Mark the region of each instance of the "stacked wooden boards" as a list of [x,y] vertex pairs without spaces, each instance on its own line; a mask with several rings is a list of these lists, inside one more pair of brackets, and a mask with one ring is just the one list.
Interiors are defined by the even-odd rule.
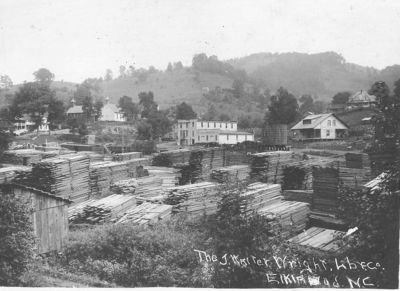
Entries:
[[170,218],[172,213],[172,206],[164,204],[157,204],[145,202],[135,207],[128,209],[124,215],[116,221],[117,224],[122,223],[129,223],[130,225],[134,225],[153,224],[158,222],[161,220],[165,220]]
[[121,180],[125,180],[131,178],[137,177],[138,169],[150,164],[150,159],[146,158],[141,158],[119,162],[114,162],[108,161],[102,162],[92,163],[90,169],[90,184],[92,196],[102,197],[108,195],[110,191],[110,186],[114,183]]
[[363,153],[346,153],[345,156],[345,162],[340,163],[339,172],[339,178],[341,185],[352,188],[360,188],[367,182],[372,178],[371,166],[370,160],[368,155]]
[[0,168],[0,184],[9,183],[13,182],[22,178],[21,176],[26,176],[30,173],[32,168],[27,166],[10,166],[8,167]]
[[207,215],[215,213],[217,209],[217,205],[220,199],[218,196],[218,184],[213,183],[209,182],[203,182],[187,185],[178,186],[167,189],[167,195],[164,201],[165,204],[173,205],[173,213],[181,213],[183,212],[189,216],[194,217],[198,217],[203,215]]
[[55,158],[45,159],[38,163],[33,164],[31,175],[29,179],[31,181],[25,181],[25,184],[50,193],[57,196],[69,199],[76,203],[89,199],[90,194],[89,179],[89,160],[86,156],[77,154],[70,154]]
[[43,159],[54,157],[57,155],[57,152],[46,152],[40,151],[33,149],[20,149],[18,150],[11,150],[5,151],[1,157],[1,161],[2,163],[18,165],[23,165],[27,166],[40,161]]
[[189,149],[180,149],[178,150],[173,150],[165,152],[162,152],[158,154],[154,155],[152,165],[157,166],[170,167],[176,164],[184,163],[188,163],[190,158],[191,152]]
[[308,221],[308,216],[310,212],[310,208],[308,203],[293,201],[280,201],[274,204],[270,204],[265,206],[258,211],[259,214],[265,216],[269,219],[273,220],[279,223],[282,228],[281,233],[285,238],[292,233],[296,233],[306,228]]
[[250,168],[248,165],[232,165],[234,166],[230,166],[219,168],[213,169],[211,175],[211,179],[217,182],[222,183],[234,183],[246,181],[249,178]]
[[281,184],[269,184],[257,182],[258,183],[253,183],[247,186],[246,190],[240,195],[245,198],[247,202],[247,206],[249,210],[259,211],[261,209],[266,206],[277,203],[281,201]]
[[343,249],[343,245],[341,237],[345,234],[345,232],[328,229],[316,227],[312,227],[299,234],[296,236],[289,239],[289,242],[298,246],[306,250],[313,251],[326,252],[334,254],[339,253]]
[[252,179],[256,179],[259,181],[269,183],[281,183],[283,179],[283,167],[293,162],[293,153],[289,151],[276,151],[272,152],[267,152],[252,154],[250,160],[251,171],[250,175]]
[[332,167],[313,167],[313,199],[312,206],[313,210],[321,211],[331,213],[335,213],[337,206],[339,191],[339,172],[338,168]]
[[290,201],[295,201],[309,203],[311,204],[312,203],[313,191],[311,190],[284,190],[283,192],[283,196],[285,200]]
[[114,161],[123,161],[135,159],[143,157],[141,152],[125,152],[127,153],[123,153],[113,154],[112,159]]
[[98,200],[94,200],[88,201],[74,207],[70,207],[68,213],[70,223],[85,223],[94,224],[107,222],[111,222],[115,221],[126,213],[127,210],[131,208],[136,206],[136,200],[134,196],[113,194],[107,197]]

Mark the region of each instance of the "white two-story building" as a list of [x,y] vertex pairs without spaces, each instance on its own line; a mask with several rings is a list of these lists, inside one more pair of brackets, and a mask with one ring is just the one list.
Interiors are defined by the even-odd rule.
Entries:
[[198,143],[212,143],[212,142],[220,144],[236,144],[245,141],[254,141],[254,134],[247,132],[237,131],[237,121],[200,121],[196,119],[190,120],[178,120],[177,126],[175,127],[177,140],[177,144],[182,145],[192,145]]

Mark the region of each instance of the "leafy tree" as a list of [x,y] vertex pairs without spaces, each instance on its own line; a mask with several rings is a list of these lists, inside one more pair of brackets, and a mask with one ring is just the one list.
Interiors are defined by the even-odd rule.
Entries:
[[36,71],[33,73],[35,80],[35,81],[40,82],[46,83],[50,83],[52,82],[54,78],[54,74],[47,69],[45,68],[40,68],[40,69]]
[[240,79],[235,79],[233,82],[232,86],[233,90],[233,94],[235,98],[239,99],[243,97],[244,95],[244,85],[243,81],[239,80]]
[[22,274],[28,270],[29,265],[32,261],[34,256],[34,244],[35,244],[32,225],[30,219],[29,212],[30,214],[29,204],[20,198],[10,194],[2,193],[0,192],[0,228],[1,232],[0,239],[0,286],[16,286],[21,283],[20,279]]
[[125,95],[119,99],[119,108],[120,106],[122,113],[123,111],[125,116],[127,120],[128,121],[132,121],[137,118],[139,111],[137,104],[133,102],[131,97]]
[[302,104],[300,106],[299,110],[302,115],[310,111],[310,112],[314,112],[314,102],[313,98],[309,95],[302,95],[299,100]]
[[150,92],[143,92],[139,93],[138,98],[139,96],[139,107],[140,105],[142,109],[141,114],[142,118],[146,118],[150,116],[149,115],[157,111],[158,106],[156,102],[154,100],[154,96],[153,92],[149,91]]
[[151,135],[153,139],[157,139],[160,138],[166,134],[171,130],[171,123],[169,119],[168,119],[165,111],[153,111],[155,112],[151,112],[149,117],[148,117],[147,121],[151,126]]
[[137,126],[138,138],[140,140],[150,140],[152,137],[152,125],[149,123],[145,121],[140,121]]
[[[8,75],[0,75],[0,84],[2,84],[5,89],[8,89],[13,86],[13,83],[11,79]],[[1,89],[1,85],[0,87]]]
[[239,118],[238,123],[238,127],[242,129],[246,129],[251,127],[252,123],[251,118],[251,116],[247,115],[246,116],[242,115]]
[[82,109],[85,115],[86,121],[87,122],[89,122],[95,115],[95,109],[92,96],[85,96],[82,102]]
[[92,98],[91,87],[88,82],[85,82],[77,86],[77,88],[75,92],[74,93],[74,98],[77,104],[82,104],[86,97],[87,98]]
[[175,63],[174,64],[174,70],[182,70],[184,68],[182,63],[183,62],[179,61]]
[[38,128],[41,124],[44,116],[47,111],[49,113],[48,120],[51,123],[55,123],[62,122],[64,114],[64,107],[61,101],[57,100],[55,96],[55,92],[51,89],[47,83],[38,83],[25,83],[16,94],[10,106],[10,111],[13,118],[20,117],[24,114],[28,114],[34,125],[34,129]]
[[176,110],[176,119],[181,119],[185,120],[198,118],[196,113],[191,106],[184,102],[180,103],[182,104],[177,105]]
[[271,98],[271,105],[268,106],[270,114],[266,115],[267,121],[271,124],[288,124],[294,122],[298,117],[298,111],[299,107],[297,101],[297,99],[284,88],[280,87],[278,90],[276,95]]
[[49,105],[47,109],[48,114],[47,118],[51,129],[55,128],[56,123],[57,124],[61,124],[65,121],[66,117],[66,109],[63,102],[62,101],[55,98],[51,98],[49,102]]
[[168,72],[172,72],[173,68],[171,63],[169,61],[166,71]]
[[219,120],[224,121],[230,121],[231,119],[229,115],[225,113],[221,113],[219,116]]
[[213,104],[210,104],[207,111],[202,117],[203,120],[216,120],[218,113]]
[[398,80],[394,83],[394,95],[398,98],[400,98],[400,79]]
[[336,94],[335,94],[332,99],[332,104],[346,104],[349,100],[349,96],[350,98],[351,94],[350,92],[340,92]]
[[120,78],[122,78],[126,77],[126,67],[123,65],[122,64],[119,68]]
[[325,112],[327,106],[326,102],[319,100],[318,100],[314,102],[314,113],[316,114],[320,114]]
[[10,116],[10,113],[8,108],[1,108],[0,111],[0,158],[5,150],[7,150],[10,142],[11,142],[11,132],[13,127],[12,120]]
[[95,119],[96,120],[100,119],[102,115],[102,109],[104,105],[103,101],[99,99],[97,100],[96,100],[93,107]]
[[105,81],[111,81],[113,78],[113,73],[111,69],[107,69],[106,71],[105,78],[104,76]]

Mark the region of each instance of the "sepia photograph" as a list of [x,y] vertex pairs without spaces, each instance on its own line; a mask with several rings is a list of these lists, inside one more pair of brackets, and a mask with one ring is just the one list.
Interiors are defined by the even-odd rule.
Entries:
[[390,0],[0,0],[0,287],[37,288],[176,288],[361,289],[399,289],[400,109],[400,1]]

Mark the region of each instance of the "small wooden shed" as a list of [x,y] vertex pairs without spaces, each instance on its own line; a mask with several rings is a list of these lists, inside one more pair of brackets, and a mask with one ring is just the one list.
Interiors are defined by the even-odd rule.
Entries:
[[26,198],[32,206],[31,218],[33,223],[34,233],[38,240],[37,250],[40,254],[52,251],[59,251],[64,247],[68,236],[68,206],[72,201],[51,194],[40,190],[23,185],[17,184],[3,184],[1,188],[6,193],[12,193],[18,197]]

